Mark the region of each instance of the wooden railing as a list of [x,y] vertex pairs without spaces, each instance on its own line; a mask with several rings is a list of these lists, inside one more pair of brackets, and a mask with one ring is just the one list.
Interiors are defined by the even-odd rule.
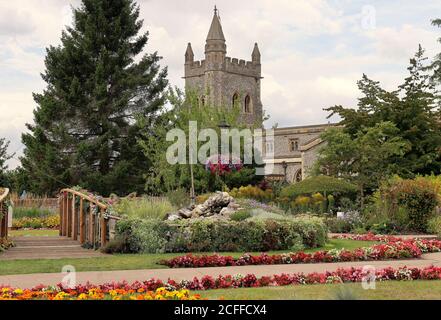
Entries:
[[7,239],[8,237],[8,211],[9,203],[8,205],[9,195],[9,189],[5,188],[0,191],[1,192],[2,190],[2,194],[0,194],[0,240],[3,239]]
[[109,215],[107,211],[108,207],[94,198],[77,191],[70,189],[64,189],[60,191],[59,203],[60,225],[60,236],[66,236],[79,241],[82,245],[86,244],[90,247],[96,249],[104,246],[107,242],[113,238],[114,230],[116,221],[121,218]]

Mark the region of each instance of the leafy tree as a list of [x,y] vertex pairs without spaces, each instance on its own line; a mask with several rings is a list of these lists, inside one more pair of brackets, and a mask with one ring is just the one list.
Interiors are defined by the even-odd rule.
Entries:
[[373,127],[361,130],[356,134],[354,138],[342,128],[331,128],[322,134],[322,138],[327,145],[320,150],[315,169],[316,173],[324,173],[331,176],[343,178],[354,183],[358,187],[362,208],[365,195],[365,190],[371,190],[377,188],[381,181],[389,177],[399,170],[394,158],[404,155],[409,148],[409,143],[404,139],[398,136],[398,128],[390,122],[381,122]]
[[139,134],[139,117],[148,122],[155,118],[165,102],[165,94],[167,70],[161,69],[158,63],[161,58],[155,53],[141,55],[148,41],[148,33],[140,33],[143,23],[139,18],[139,8],[133,0],[82,0],[81,6],[73,10],[74,24],[62,33],[60,46],[47,48],[46,71],[41,75],[47,86],[43,93],[33,95],[38,106],[34,112],[34,124],[26,125],[30,131],[22,137],[25,148],[22,164],[32,182],[32,191],[39,193],[54,192],[67,185],[80,185],[105,195],[113,192],[123,194],[143,190],[144,182],[142,175],[151,164],[136,142]]
[[[178,89],[170,90],[169,98],[172,108],[163,114],[153,125],[145,124],[143,131],[143,138],[138,140],[148,158],[153,159],[154,164],[146,176],[146,192],[154,194],[162,193],[183,187],[188,191],[191,187],[191,175],[189,162],[189,121],[196,121],[199,130],[204,129],[214,129],[220,138],[220,131],[219,124],[224,122],[233,128],[240,130],[247,128],[241,119],[240,106],[234,106],[226,113],[224,107],[217,107],[201,102],[195,94],[189,91],[186,96]],[[192,166],[196,193],[201,193],[219,190],[225,185],[230,188],[244,185],[255,184],[261,181],[262,177],[255,174],[255,163],[246,165],[240,171],[230,173],[222,177],[212,174],[206,169],[204,164],[199,163]],[[175,142],[166,141],[167,132],[172,129],[181,129],[186,135],[186,164],[169,164],[166,158],[167,149]],[[241,143],[241,157],[243,162],[243,151],[244,142],[242,138]],[[199,142],[196,150],[205,143]]]
[[439,174],[441,170],[441,164],[440,149],[441,145],[440,124],[438,120],[439,110],[435,102],[435,89],[429,75],[426,71],[424,51],[420,46],[414,58],[410,59],[409,75],[401,86],[395,91],[390,92],[382,89],[378,82],[371,80],[365,74],[358,84],[359,88],[363,95],[359,100],[357,109],[335,106],[324,109],[331,112],[330,116],[337,114],[342,118],[341,123],[344,127],[343,132],[349,135],[343,138],[353,139],[368,128],[373,128],[382,122],[390,122],[397,128],[395,136],[404,140],[409,146],[404,154],[393,155],[390,160],[396,164],[398,174],[404,177],[411,178],[418,174]]
[[7,183],[7,173],[6,171],[8,167],[6,163],[7,161],[13,157],[13,155],[8,154],[8,147],[10,143],[10,142],[5,140],[4,138],[0,138],[0,186],[6,187]]

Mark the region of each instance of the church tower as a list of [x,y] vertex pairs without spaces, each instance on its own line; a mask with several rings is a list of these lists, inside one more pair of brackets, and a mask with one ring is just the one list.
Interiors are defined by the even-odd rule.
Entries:
[[192,92],[198,95],[199,100],[202,104],[209,103],[215,106],[221,106],[227,108],[237,105],[241,108],[243,121],[248,124],[262,124],[262,110],[260,82],[261,82],[261,55],[257,43],[254,46],[251,56],[251,61],[240,60],[236,58],[227,57],[227,49],[226,42],[217,8],[215,7],[213,19],[207,37],[205,47],[205,59],[201,61],[194,61],[194,53],[191,45],[189,42],[185,56],[185,84],[187,92]]

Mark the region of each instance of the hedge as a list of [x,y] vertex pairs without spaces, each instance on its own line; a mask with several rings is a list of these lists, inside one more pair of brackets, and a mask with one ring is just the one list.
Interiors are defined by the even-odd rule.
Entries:
[[285,197],[294,200],[296,197],[304,195],[312,195],[316,193],[320,193],[324,195],[355,195],[357,191],[357,187],[350,183],[343,180],[332,177],[326,176],[317,176],[315,177],[308,178],[302,181],[284,188],[281,192],[281,198]]
[[177,253],[192,252],[222,252],[231,251],[236,252],[259,251],[263,252],[275,250],[293,250],[323,246],[327,238],[327,229],[322,219],[314,217],[301,217],[285,221],[278,220],[250,221],[230,221],[208,220],[186,221],[178,223],[171,223],[166,221],[152,220],[128,219],[119,221],[116,227],[117,237],[103,250],[107,252],[142,253],[158,253],[173,252]]

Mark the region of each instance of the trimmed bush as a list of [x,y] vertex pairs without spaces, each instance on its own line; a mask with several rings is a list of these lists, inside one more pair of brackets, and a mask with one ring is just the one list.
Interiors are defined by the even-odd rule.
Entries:
[[335,196],[338,195],[355,195],[357,192],[357,187],[350,183],[343,180],[331,177],[325,176],[315,176],[317,177],[312,177],[291,185],[282,189],[281,193],[281,197],[284,198],[285,197],[290,199],[291,201],[296,199],[297,197],[307,195],[313,195],[319,193],[326,196],[331,194]]
[[327,229],[322,219],[313,217],[301,217],[296,219],[286,220],[242,221],[214,220],[183,221],[178,223],[171,223],[166,221],[154,220],[145,221],[137,219],[127,219],[118,222],[116,230],[118,243],[111,243],[109,247],[127,252],[139,253],[188,252],[263,251],[298,249],[304,247],[319,247],[325,244],[327,237]]

